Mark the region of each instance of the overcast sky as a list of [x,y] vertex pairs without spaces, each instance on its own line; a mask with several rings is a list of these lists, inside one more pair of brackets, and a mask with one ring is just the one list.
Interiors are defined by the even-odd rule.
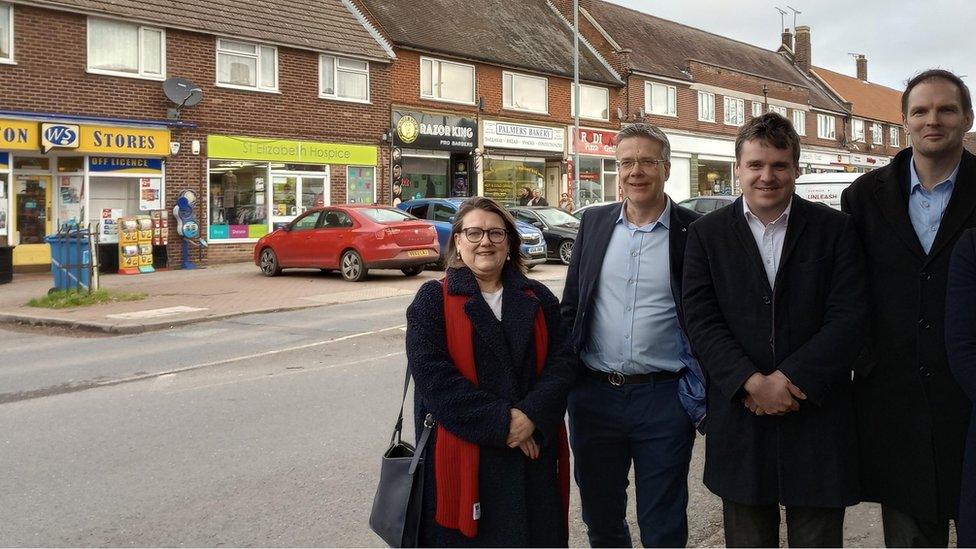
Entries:
[[609,0],[614,3],[768,49],[778,48],[780,41],[780,15],[775,8],[779,7],[788,13],[785,24],[792,28],[793,18],[787,4],[800,11],[795,24],[809,26],[811,30],[813,65],[856,77],[855,63],[849,52],[866,54],[868,61],[868,75],[870,81],[901,90],[908,78],[926,68],[940,67],[968,77],[964,79],[972,90],[976,81],[976,3],[972,0],[889,0]]

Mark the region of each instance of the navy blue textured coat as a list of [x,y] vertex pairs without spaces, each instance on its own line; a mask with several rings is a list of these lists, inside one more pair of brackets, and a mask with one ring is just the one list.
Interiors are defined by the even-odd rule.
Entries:
[[[436,494],[434,471],[435,435],[428,444],[425,463],[424,506],[420,537],[420,546],[567,546],[568,535],[563,525],[561,497],[557,477],[556,461],[558,454],[557,428],[563,421],[566,408],[566,396],[574,378],[556,299],[547,287],[506,266],[503,273],[502,322],[497,320],[482,295],[471,271],[466,268],[446,270],[448,290],[452,295],[469,295],[464,309],[473,326],[473,347],[478,379],[477,387],[462,376],[451,360],[447,349],[442,286],[438,280],[423,284],[407,311],[406,352],[409,366],[415,381],[415,414],[417,433],[427,412],[451,433],[480,446],[479,482],[481,513],[476,538],[467,538],[458,531],[435,524]],[[528,460],[520,450],[506,447],[512,407],[522,410],[536,424],[536,440],[542,444],[538,460]],[[549,346],[546,364],[540,376],[535,375],[536,359],[533,322],[540,303],[549,329]],[[531,289],[535,296],[528,295],[524,290]]]
[[[946,312],[946,340],[948,361],[956,381],[972,402],[976,402],[976,229],[968,229],[960,238],[954,249],[949,266]],[[957,524],[958,547],[976,547],[976,407],[972,407],[961,478],[962,486]]]

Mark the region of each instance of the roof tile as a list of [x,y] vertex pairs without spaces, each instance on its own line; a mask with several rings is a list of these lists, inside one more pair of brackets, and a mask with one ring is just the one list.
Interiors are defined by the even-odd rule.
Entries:
[[901,98],[902,92],[881,85],[863,81],[846,75],[814,66],[813,72],[822,79],[838,94],[845,100],[853,103],[853,112],[855,116],[897,124],[902,124],[901,105]]

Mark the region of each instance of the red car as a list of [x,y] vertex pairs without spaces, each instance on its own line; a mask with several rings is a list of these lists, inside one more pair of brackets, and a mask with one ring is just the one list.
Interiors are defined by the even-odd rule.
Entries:
[[287,225],[261,238],[254,247],[254,262],[266,276],[277,276],[283,268],[319,268],[324,271],[339,270],[345,280],[357,282],[363,280],[369,269],[400,269],[407,277],[421,273],[425,265],[439,258],[439,244],[434,226],[398,209],[374,205],[342,205],[310,209]]

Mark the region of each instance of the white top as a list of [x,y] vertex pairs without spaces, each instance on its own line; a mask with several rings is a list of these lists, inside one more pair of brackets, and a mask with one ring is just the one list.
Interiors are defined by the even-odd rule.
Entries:
[[502,320],[502,300],[503,288],[495,292],[482,292],[483,297],[491,309],[497,319],[500,321]]
[[754,237],[763,262],[770,288],[774,287],[775,279],[780,263],[787,230],[788,220],[792,205],[792,198],[782,214],[775,220],[769,224],[765,224],[749,210],[747,202],[743,199],[744,214],[748,225]]

